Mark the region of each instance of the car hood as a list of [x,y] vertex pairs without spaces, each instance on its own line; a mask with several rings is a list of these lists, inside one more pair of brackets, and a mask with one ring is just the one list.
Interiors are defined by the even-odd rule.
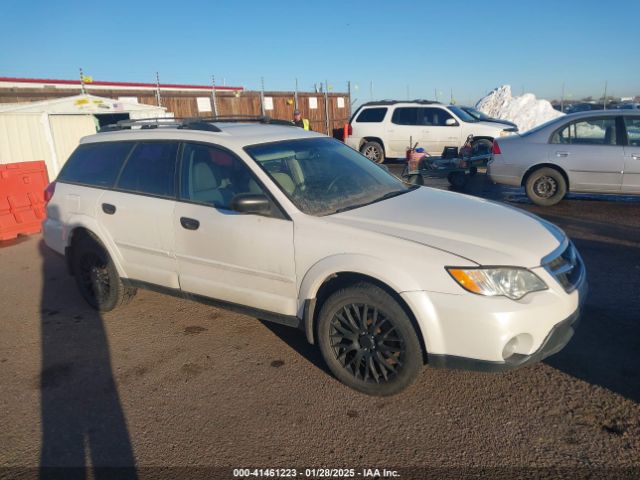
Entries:
[[510,126],[508,127],[513,127],[517,128],[516,124],[510,121],[496,118],[487,118],[489,119],[484,119],[482,120],[483,122],[494,123],[505,125]]
[[421,187],[411,192],[349,211],[325,217],[330,222],[414,242],[445,251],[480,265],[506,265],[532,268],[540,265],[542,258],[557,248],[565,240],[565,235],[558,227],[527,212],[475,197],[426,187]]

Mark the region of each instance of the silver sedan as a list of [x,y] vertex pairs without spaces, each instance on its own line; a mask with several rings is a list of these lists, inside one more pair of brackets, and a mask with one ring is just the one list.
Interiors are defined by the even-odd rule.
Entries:
[[640,194],[640,112],[629,110],[602,110],[571,114],[557,118],[524,133],[494,140],[493,157],[488,164],[488,173],[494,183],[524,187],[529,198],[536,204],[544,206],[554,205],[563,199],[567,192],[618,194]]

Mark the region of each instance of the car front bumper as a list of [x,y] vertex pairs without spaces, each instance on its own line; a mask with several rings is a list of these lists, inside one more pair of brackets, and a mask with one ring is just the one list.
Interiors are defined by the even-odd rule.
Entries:
[[485,371],[500,371],[512,369],[537,362],[560,351],[572,338],[579,319],[581,308],[586,298],[588,287],[585,272],[573,289],[568,293],[543,267],[532,269],[550,287],[546,290],[532,293],[517,301],[502,297],[488,297],[467,293],[456,295],[433,292],[403,292],[401,295],[415,316],[422,333],[428,361],[432,366]]
[[534,353],[526,355],[520,354],[514,354],[502,362],[496,361],[481,360],[451,355],[428,354],[428,364],[433,367],[438,368],[448,368],[487,372],[500,372],[514,369],[538,362],[558,352],[564,348],[573,336],[580,319],[580,312],[578,309],[575,313],[553,327],[542,344]]

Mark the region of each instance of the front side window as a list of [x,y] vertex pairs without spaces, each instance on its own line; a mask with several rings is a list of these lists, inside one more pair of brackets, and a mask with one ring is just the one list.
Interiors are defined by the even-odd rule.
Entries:
[[408,192],[412,189],[356,151],[335,140],[328,138],[315,138],[285,141],[251,146],[244,148],[301,212],[319,217],[356,208]]
[[125,160],[134,144],[133,142],[100,142],[102,143],[82,144],[76,149],[65,164],[57,179],[58,181],[76,183],[84,185],[108,188],[112,187]]
[[238,158],[227,151],[210,145],[186,143],[183,150],[181,172],[181,186],[180,199],[207,205],[226,210],[231,210],[231,201],[235,195],[247,193],[256,194],[264,194],[263,190],[254,179],[248,167]]
[[175,197],[175,169],[178,147],[178,142],[142,142],[137,144],[130,156],[119,178],[117,188],[122,190],[150,195],[171,198]]
[[607,118],[594,118],[575,121],[556,131],[551,138],[551,143],[558,144],[599,145],[616,145],[617,141],[616,122],[615,117]]
[[419,124],[427,126],[446,126],[446,120],[454,118],[446,110],[439,108],[422,108],[418,109],[419,111]]
[[627,133],[628,143],[631,146],[640,146],[640,117],[625,116],[624,120]]
[[361,111],[357,118],[355,122],[362,123],[377,123],[382,122],[387,112],[387,108],[366,108]]

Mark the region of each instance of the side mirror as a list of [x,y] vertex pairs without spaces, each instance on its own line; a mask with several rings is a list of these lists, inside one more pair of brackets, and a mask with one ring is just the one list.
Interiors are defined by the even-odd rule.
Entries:
[[457,124],[456,120],[452,118],[448,118],[447,120],[446,118],[445,125],[448,126],[456,126]]
[[230,205],[232,210],[242,213],[249,214],[265,214],[270,212],[271,208],[271,202],[265,195],[259,194],[251,194],[248,193],[244,194],[239,194],[233,197]]

